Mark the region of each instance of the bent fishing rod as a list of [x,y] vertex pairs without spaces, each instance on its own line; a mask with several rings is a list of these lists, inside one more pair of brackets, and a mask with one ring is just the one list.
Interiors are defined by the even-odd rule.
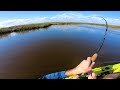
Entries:
[[[91,63],[95,61],[97,59],[98,55],[98,54],[100,51],[103,45],[106,38],[107,33],[108,29],[108,25],[106,19],[103,19],[105,18],[98,16],[101,18],[105,21],[106,25],[105,23],[106,29],[103,40],[102,41],[96,52],[93,54],[92,58],[92,62]],[[38,73],[38,72],[37,71],[37,73]],[[34,74],[35,74],[35,73],[34,72]],[[86,72],[86,74],[87,74],[87,73]]]
[[106,38],[107,33],[108,29],[108,25],[106,19],[102,17],[98,16],[101,18],[105,21],[106,25],[106,29],[103,40],[102,41],[99,47],[95,53],[93,54],[92,58],[92,62],[93,62],[97,59],[98,55],[98,54],[100,51],[103,45]]

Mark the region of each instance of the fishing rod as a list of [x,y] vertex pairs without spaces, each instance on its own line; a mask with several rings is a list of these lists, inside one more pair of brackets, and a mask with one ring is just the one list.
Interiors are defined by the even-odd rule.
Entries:
[[99,17],[101,18],[105,21],[106,25],[106,29],[103,40],[102,41],[99,47],[95,53],[93,54],[92,58],[92,62],[93,62],[97,59],[98,55],[98,54],[103,46],[104,42],[105,41],[108,29],[108,24],[106,19],[100,16]]
[[[106,25],[105,23],[106,29],[103,40],[102,41],[96,52],[94,53],[92,57],[92,60],[91,65],[92,63],[93,62],[97,59],[98,55],[98,54],[100,51],[103,45],[106,38],[107,33],[108,29],[108,25],[106,19],[103,19],[105,18],[98,16],[101,18],[105,21]],[[37,71],[36,73],[38,73]],[[35,73],[34,72],[34,74],[35,74]],[[87,76],[87,73],[86,74]],[[34,75],[33,74],[33,76],[34,76]]]
[[[103,46],[104,42],[105,41],[108,29],[108,25],[106,19],[100,16],[97,16],[101,18],[105,21],[106,25],[105,23],[106,29],[103,40],[102,41],[96,52],[92,55],[91,60],[92,60],[90,64],[91,66],[92,62],[93,62],[97,59],[98,55],[98,54]],[[85,73],[85,75],[88,75],[88,73]]]

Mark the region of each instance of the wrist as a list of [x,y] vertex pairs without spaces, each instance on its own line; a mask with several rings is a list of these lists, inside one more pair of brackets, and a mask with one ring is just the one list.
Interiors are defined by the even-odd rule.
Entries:
[[73,71],[71,70],[67,70],[65,74],[67,76],[73,75]]
[[81,74],[83,72],[77,71],[75,70],[77,69],[70,69],[72,70],[67,70],[65,73],[66,76],[76,75],[77,74]]

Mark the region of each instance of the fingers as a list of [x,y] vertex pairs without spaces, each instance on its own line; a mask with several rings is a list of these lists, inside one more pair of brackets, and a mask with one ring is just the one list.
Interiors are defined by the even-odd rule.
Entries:
[[90,74],[86,77],[88,77],[88,79],[92,79],[92,74]]
[[88,57],[87,60],[90,64],[92,62],[92,58],[90,57]]
[[92,75],[93,79],[96,79],[96,75],[93,71]]
[[88,77],[92,72],[93,72],[91,67],[89,67],[86,71],[85,75]]
[[90,65],[90,66],[92,69],[95,64],[95,62],[91,62],[93,63]]
[[96,79],[96,75],[93,71],[92,73],[88,75],[88,79]]
[[[92,62],[92,58],[90,57],[87,58],[87,60],[89,64],[92,64],[90,65],[91,68],[94,66],[95,62]],[[92,62],[92,63],[91,63]]]

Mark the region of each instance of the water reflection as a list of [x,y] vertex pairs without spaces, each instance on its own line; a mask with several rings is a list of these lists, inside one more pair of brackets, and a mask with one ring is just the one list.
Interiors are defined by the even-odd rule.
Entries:
[[[82,60],[93,54],[97,49],[100,44],[101,44],[105,30],[105,27],[88,26],[82,25],[55,25],[45,29],[40,29],[32,31],[28,31],[16,33],[6,34],[5,36],[1,36],[0,39],[0,78],[37,78],[45,74],[57,71],[64,70],[72,68],[78,64]],[[111,29],[109,29],[107,35],[106,40],[103,47],[100,52],[95,67],[96,67],[108,64],[116,63],[120,62],[120,33],[115,31]]]

